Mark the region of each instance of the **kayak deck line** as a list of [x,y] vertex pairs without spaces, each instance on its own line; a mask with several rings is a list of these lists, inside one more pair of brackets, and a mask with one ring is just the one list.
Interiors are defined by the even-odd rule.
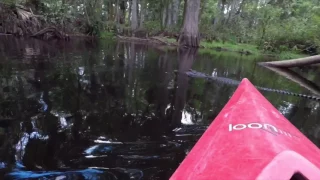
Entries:
[[[293,177],[302,177],[302,180],[311,179],[320,179],[320,149],[306,137],[271,104],[251,83],[248,79],[244,78],[239,85],[230,99],[214,120],[200,138],[170,178],[170,180],[210,180],[214,179],[233,180],[240,179],[247,180],[260,179],[258,180],[289,179]],[[230,131],[230,124],[232,124],[232,131]],[[238,126],[235,125],[242,124]]]
[[[216,81],[232,85],[234,85],[238,86],[241,82],[239,81],[224,77],[217,77],[208,75],[201,72],[198,72],[192,69],[185,73],[188,75],[188,76],[200,78],[204,78],[209,80]],[[318,96],[302,94],[292,92],[284,90],[275,89],[263,87],[257,86],[254,87],[256,88],[263,91],[271,92],[275,92],[289,95],[301,97],[313,100],[320,101],[320,97]]]

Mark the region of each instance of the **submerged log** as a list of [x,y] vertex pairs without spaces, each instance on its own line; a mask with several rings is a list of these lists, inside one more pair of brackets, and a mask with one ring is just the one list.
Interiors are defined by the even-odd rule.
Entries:
[[274,61],[268,62],[263,62],[259,63],[260,65],[274,67],[288,68],[297,67],[306,66],[320,63],[320,55],[314,55],[316,56],[312,56],[303,58],[294,59],[290,60]]

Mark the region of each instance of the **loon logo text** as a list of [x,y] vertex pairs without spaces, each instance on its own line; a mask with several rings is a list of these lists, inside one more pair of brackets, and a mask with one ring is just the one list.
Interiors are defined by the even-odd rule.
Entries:
[[264,130],[275,135],[281,134],[289,137],[293,137],[292,136],[290,133],[280,129],[270,124],[264,123],[251,123],[247,124],[240,124],[232,125],[234,124],[229,124],[229,132],[234,131],[238,131],[243,130],[248,128],[251,129],[259,129]]

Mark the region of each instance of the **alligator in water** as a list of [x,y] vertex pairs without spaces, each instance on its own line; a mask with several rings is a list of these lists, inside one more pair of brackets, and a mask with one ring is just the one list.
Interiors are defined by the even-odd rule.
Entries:
[[[205,73],[198,72],[193,70],[189,70],[186,74],[191,77],[202,78],[219,82],[232,85],[239,85],[240,83],[240,81],[235,80],[224,77],[216,77],[204,74]],[[265,91],[274,92],[284,94],[301,97],[310,99],[320,101],[320,97],[309,95],[302,94],[298,93],[291,92],[284,90],[273,89],[264,87],[256,86],[255,86],[257,89]]]

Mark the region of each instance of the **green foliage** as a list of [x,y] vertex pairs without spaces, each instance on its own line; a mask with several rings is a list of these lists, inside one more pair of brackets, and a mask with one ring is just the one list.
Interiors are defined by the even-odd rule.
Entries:
[[1,0],[1,4],[2,3],[9,5],[12,5],[16,3],[16,1],[14,0]]
[[176,39],[170,38],[166,38],[166,41],[170,43],[176,43]]
[[226,49],[230,51],[240,52],[245,51],[249,51],[251,53],[255,54],[259,54],[259,51],[255,45],[246,44],[236,43],[238,44],[226,42],[227,43],[221,43],[216,41],[212,42],[201,41],[200,45],[207,49],[215,49],[217,48]]
[[112,32],[105,31],[101,31],[99,34],[99,36],[100,38],[109,39],[114,37],[114,33]]
[[[294,52],[294,54],[305,52],[305,50],[311,47],[320,50],[320,3],[316,0],[292,0],[272,1],[250,0],[202,0],[201,3],[199,29],[202,41],[211,42],[208,44],[204,43],[203,46],[218,46],[222,43],[221,47],[227,47],[233,50],[238,43],[242,48],[244,44],[253,44],[255,51],[259,50],[266,53],[270,53]],[[38,7],[36,14],[40,14],[44,16],[44,21],[59,28],[64,28],[65,31],[80,32],[87,34],[100,36],[105,38],[117,33],[125,31],[125,27],[130,27],[130,5],[131,1],[124,0],[124,10],[120,4],[123,1],[111,0],[94,0],[90,1],[76,0],[1,0],[6,4],[24,4],[28,7]],[[179,33],[182,25],[184,13],[184,1],[180,0],[179,9],[175,10],[172,8],[177,0],[164,0],[160,1],[152,0],[149,1],[141,0],[139,6],[138,14],[140,27],[138,28],[147,31],[149,35],[153,35],[163,31],[171,33]],[[174,13],[177,17],[176,22],[168,25],[168,18],[173,18]],[[172,6],[168,12],[165,8],[171,4]],[[123,17],[120,23],[120,17]]]
[[148,21],[144,22],[144,25],[143,25],[145,29],[149,32],[151,33],[149,34],[153,34],[157,32],[161,29],[160,23],[157,21]]
[[290,51],[284,51],[280,53],[277,58],[280,60],[294,59],[299,58],[306,57],[307,55],[300,54],[296,52],[297,53]]
[[[258,0],[247,1],[235,0],[228,1],[214,0],[208,0],[207,5],[204,10],[201,19],[200,30],[203,34],[205,39],[211,41],[213,40],[218,41],[236,43],[248,43],[258,45],[260,50],[267,52],[279,53],[286,51],[293,51],[295,54],[303,52],[307,47],[317,47],[319,50],[320,30],[320,6],[319,2],[311,0],[294,0],[272,1],[270,3],[262,2]],[[221,3],[225,2],[226,4],[222,7]]]
[[[226,58],[235,59],[239,58],[239,54],[238,52],[230,51],[218,51],[210,49],[204,48],[202,48],[198,51],[200,55],[204,55],[217,56],[222,59],[228,59]],[[253,54],[249,55],[244,55],[246,61],[255,61],[257,59],[262,58],[262,55],[260,54]]]
[[[199,50],[200,54],[218,54],[220,53],[213,50],[218,49],[229,51],[228,52],[230,53],[235,52],[249,52],[252,54],[248,57],[254,57],[261,56],[266,53],[272,55],[276,57],[276,59],[282,60],[287,59],[291,59],[305,57],[308,55],[301,54],[301,52],[288,49],[288,47],[283,45],[279,47],[276,52],[272,52],[269,49],[261,50],[258,49],[258,46],[249,44],[239,43],[233,43],[227,42],[223,43],[216,41],[209,42],[207,41],[203,41],[199,44],[204,48]],[[235,53],[235,56],[239,56],[239,54]]]

